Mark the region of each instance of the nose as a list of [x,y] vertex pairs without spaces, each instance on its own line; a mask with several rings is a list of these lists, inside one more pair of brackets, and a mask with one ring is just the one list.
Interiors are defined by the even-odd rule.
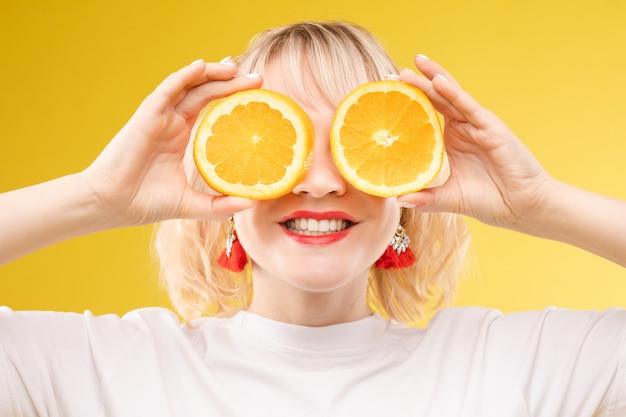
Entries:
[[347,187],[347,183],[337,168],[332,157],[328,140],[323,141],[317,140],[314,148],[312,162],[310,167],[302,182],[295,187],[292,192],[297,195],[308,195],[312,197],[319,198],[329,195],[340,196],[346,193]]

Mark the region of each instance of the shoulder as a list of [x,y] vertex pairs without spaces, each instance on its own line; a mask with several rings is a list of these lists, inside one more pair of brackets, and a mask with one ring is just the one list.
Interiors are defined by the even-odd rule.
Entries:
[[472,363],[472,369],[480,369],[484,379],[492,375],[493,387],[505,381],[518,388],[530,409],[541,415],[591,415],[599,410],[621,410],[613,415],[619,415],[626,407],[626,309],[610,309],[602,311],[579,311],[551,307],[543,310],[507,313],[481,308],[462,308],[443,309],[429,323],[426,338],[431,340],[428,351],[442,351],[443,363],[454,362],[456,368],[465,363]]
[[24,346],[30,346],[34,349],[43,346],[47,346],[51,343],[57,346],[65,346],[72,351],[78,348],[85,350],[103,347],[110,349],[121,349],[140,340],[154,339],[153,334],[165,335],[183,334],[183,330],[179,320],[173,312],[164,308],[149,308],[134,310],[123,316],[112,314],[95,315],[89,311],[82,313],[42,311],[15,311],[5,307],[0,307],[0,340],[5,341],[5,348],[12,346],[22,350]]
[[437,340],[443,343],[457,339],[462,340],[466,343],[472,340],[477,341],[486,339],[492,325],[504,316],[502,312],[497,310],[481,307],[452,307],[439,310],[428,323],[426,330],[426,334],[429,339]]
[[604,359],[619,361],[626,353],[626,309],[610,309],[602,311],[589,311],[560,309],[552,307],[535,311],[514,312],[505,314],[498,310],[476,307],[445,308],[435,315],[428,325],[425,338],[436,344],[443,344],[450,349],[464,349],[470,346],[483,350],[488,355],[502,358],[508,362],[525,363],[533,362],[539,357],[547,363],[551,361],[555,363],[563,361],[566,356],[579,360],[583,356],[593,358],[595,363]]
[[596,332],[598,334],[604,332],[614,334],[626,331],[626,310],[617,308],[600,311],[588,310],[573,310],[550,307],[540,310],[504,313],[498,310],[480,307],[454,307],[441,309],[429,322],[428,327],[429,331],[438,332],[464,331],[470,333],[481,333],[495,340],[500,339],[508,339],[514,335],[525,334],[542,334],[546,336],[552,335],[559,338],[572,333]]

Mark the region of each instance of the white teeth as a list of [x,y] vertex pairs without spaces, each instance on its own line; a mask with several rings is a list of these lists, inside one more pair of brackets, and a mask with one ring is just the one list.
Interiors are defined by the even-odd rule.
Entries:
[[284,223],[287,229],[293,232],[307,235],[331,233],[334,232],[342,231],[352,224],[348,221],[339,219],[321,220],[302,218],[298,219],[291,219]]

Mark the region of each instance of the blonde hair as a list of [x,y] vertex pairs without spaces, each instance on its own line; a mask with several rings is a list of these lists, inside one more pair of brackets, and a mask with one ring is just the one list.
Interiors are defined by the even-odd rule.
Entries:
[[[342,22],[303,22],[262,32],[253,39],[244,54],[237,59],[240,73],[262,72],[272,58],[279,57],[282,67],[281,76],[287,77],[285,84],[298,87],[299,99],[312,103],[312,97],[320,95],[335,107],[349,92],[362,83],[382,79],[385,75],[398,72],[395,65],[372,34],[358,26]],[[458,280],[469,244],[469,232],[464,220],[458,215],[446,213],[427,213],[403,209],[402,222],[412,240],[411,246],[419,258],[416,264],[408,268],[396,270],[371,269],[369,275],[368,302],[371,308],[384,316],[406,324],[413,324],[422,318],[427,308],[436,308],[454,298]],[[227,223],[196,220],[168,220],[158,226],[155,234],[154,245],[160,262],[162,278],[176,311],[187,321],[203,315],[230,316],[249,305],[253,295],[253,284],[249,265],[242,273],[234,273],[217,266],[217,259],[224,246]],[[197,173],[188,151],[185,160],[185,167],[190,183],[195,189],[207,192],[208,188]],[[316,85],[303,82],[312,74]]]

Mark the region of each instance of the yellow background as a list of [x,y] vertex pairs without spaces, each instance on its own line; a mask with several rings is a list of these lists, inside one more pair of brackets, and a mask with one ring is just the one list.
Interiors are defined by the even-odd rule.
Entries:
[[[80,170],[89,164],[134,111],[138,104],[167,74],[196,59],[216,60],[240,53],[252,35],[268,27],[306,19],[345,19],[364,25],[379,36],[401,67],[411,66],[414,53],[424,53],[442,64],[484,105],[500,115],[523,140],[556,178],[626,200],[624,159],[626,155],[626,1],[616,0],[442,1],[398,0],[392,3],[329,0],[201,1],[53,1],[3,0],[0,5],[0,191],[6,191]],[[0,268],[0,303],[16,309],[46,309],[121,314],[137,307],[169,304],[159,287],[149,252],[150,227],[105,232],[57,244]],[[464,282],[457,305],[486,305],[507,311],[557,306],[573,308],[626,307],[626,270],[573,247],[491,228],[471,220],[478,272]]]

